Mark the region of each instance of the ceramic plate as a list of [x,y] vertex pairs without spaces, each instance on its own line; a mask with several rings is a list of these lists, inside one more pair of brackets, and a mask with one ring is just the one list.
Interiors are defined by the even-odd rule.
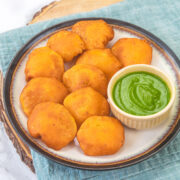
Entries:
[[[177,133],[179,129],[180,125],[179,119],[180,115],[179,87],[180,81],[180,73],[179,69],[180,65],[180,61],[169,47],[159,39],[150,33],[143,29],[134,25],[114,19],[103,19],[114,28],[115,34],[114,38],[108,45],[110,48],[119,38],[128,37],[134,37],[147,40],[151,45],[153,49],[152,65],[157,67],[165,72],[172,80],[176,86],[176,100],[175,102],[169,118],[162,123],[162,124],[155,128],[147,130],[134,130],[125,127],[125,144],[117,153],[113,155],[93,157],[84,155],[76,139],[70,144],[64,148],[58,151],[53,150],[49,148],[40,141],[31,137],[27,130],[27,119],[21,109],[19,99],[20,94],[26,83],[25,80],[24,70],[28,55],[34,48],[40,47],[45,45],[49,36],[58,31],[63,29],[70,30],[72,25],[78,21],[83,20],[82,18],[58,24],[47,29],[37,35],[28,42],[17,54],[14,58],[7,72],[4,84],[4,103],[6,112],[14,128],[22,139],[36,151],[57,162],[66,165],[79,168],[98,170],[111,169],[123,167],[134,164],[150,157],[170,142]],[[73,64],[66,64],[66,69],[68,68]],[[97,19],[95,18],[87,18],[90,19]]]

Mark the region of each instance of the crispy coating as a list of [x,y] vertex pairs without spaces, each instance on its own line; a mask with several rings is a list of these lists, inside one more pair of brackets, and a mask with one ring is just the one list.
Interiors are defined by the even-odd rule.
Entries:
[[109,105],[106,99],[99,93],[92,88],[90,87],[86,87],[88,88],[83,88],[76,91],[68,95],[64,100],[64,105],[69,111],[72,114],[76,121],[78,128],[82,124],[84,120],[91,116],[98,115],[109,115]]
[[113,45],[112,50],[113,54],[118,58],[123,65],[124,66],[126,66],[136,64],[151,64],[152,56],[152,48],[147,41],[135,38],[123,38],[121,39],[120,39]]
[[73,32],[69,31],[62,30],[64,31],[58,31],[60,32],[56,33],[50,37],[47,43],[48,48],[49,47],[58,53],[63,57],[64,61],[70,61],[76,56],[82,53],[85,48],[85,44],[78,34],[77,34]]
[[120,69],[121,69],[122,66],[118,59],[113,55],[110,49],[92,49],[94,50],[89,50],[83,53],[78,59],[76,63],[77,64],[88,64],[93,65],[97,67],[102,70],[105,74],[108,80],[112,79],[111,78],[114,74],[116,72]]
[[92,116],[85,120],[78,131],[77,136],[77,138],[81,148],[85,154],[91,156],[95,156],[110,155],[115,153],[123,146],[124,142],[124,129],[119,120],[116,119],[112,117],[104,116]]
[[65,86],[59,81],[53,78],[32,78],[34,79],[30,80],[24,88],[22,92],[21,91],[20,100],[21,106],[24,112],[27,116],[29,116],[35,106],[36,105],[40,103],[50,101],[60,103],[62,103],[65,97],[68,93],[68,92]]
[[105,47],[109,41],[113,39],[114,35],[114,32],[111,26],[107,24],[104,20],[88,20],[86,21],[80,21],[73,25],[72,30],[74,32],[80,35],[84,41],[86,45],[87,50],[88,49],[105,48]]
[[70,92],[72,92],[81,88],[87,87],[89,86],[93,88],[104,96],[108,95],[107,94],[107,79],[104,73],[98,68],[96,66],[83,64],[79,64],[74,66],[73,67],[65,72],[63,76],[63,82]]
[[75,137],[76,136],[77,128],[76,124],[74,119],[67,109],[64,106],[57,103],[49,102],[45,102],[47,103],[41,103],[37,105],[36,105],[28,119],[28,120],[27,124],[28,130],[32,137],[37,138],[41,138],[41,139],[47,146],[56,150],[59,150],[70,143]]
[[59,80],[62,80],[62,76],[64,72],[64,65],[62,57],[54,51],[47,47],[42,47],[34,49],[30,54],[26,65],[25,71],[26,79],[28,81],[33,78],[40,77],[50,77],[55,78]]

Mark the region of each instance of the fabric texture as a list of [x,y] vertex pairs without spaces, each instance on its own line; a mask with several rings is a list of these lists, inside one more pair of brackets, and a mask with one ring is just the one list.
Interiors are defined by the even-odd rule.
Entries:
[[[70,16],[39,23],[14,30],[0,34],[0,66],[4,74],[6,71],[9,64],[16,53],[28,40],[41,31],[55,24],[76,18],[93,17],[104,17],[113,18],[129,22],[139,26],[149,31],[157,36],[170,46],[179,58],[180,58],[180,7],[180,1],[178,0],[138,0],[125,0],[121,2],[101,9],[86,13],[72,15]],[[33,150],[31,150],[36,171],[37,176],[39,180],[78,180],[82,179],[105,180],[114,179],[127,180],[131,179],[136,180],[147,180],[164,179],[162,180],[171,179],[180,179],[180,135],[179,133],[169,145],[147,160],[129,167],[114,170],[104,171],[95,171],[81,170],[64,166],[47,159]]]

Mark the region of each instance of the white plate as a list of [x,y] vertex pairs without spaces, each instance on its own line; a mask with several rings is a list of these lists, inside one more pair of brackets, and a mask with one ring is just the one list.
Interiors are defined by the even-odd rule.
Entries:
[[[162,124],[155,128],[147,130],[134,130],[125,127],[125,144],[117,153],[113,155],[93,157],[84,155],[76,139],[70,144],[64,148],[58,151],[49,148],[43,143],[40,140],[34,139],[30,136],[27,130],[27,118],[22,111],[19,100],[20,94],[26,84],[24,71],[28,56],[29,53],[35,48],[47,45],[46,44],[47,38],[55,32],[63,28],[70,30],[71,25],[79,20],[75,20],[54,26],[46,30],[27,43],[20,51],[14,59],[7,73],[4,89],[5,104],[7,113],[12,123],[19,134],[26,142],[38,151],[50,158],[60,163],[81,168],[92,169],[110,169],[118,167],[123,167],[140,161],[150,156],[156,152],[162,147],[170,141],[170,140],[176,133],[179,128],[178,120],[179,114],[179,68],[177,64],[177,58],[171,50],[162,42],[157,38],[144,30],[133,25],[123,22],[115,20],[105,19],[108,23],[112,25],[115,33],[114,39],[107,46],[111,47],[119,38],[130,37],[142,38],[148,40],[153,48],[152,65],[157,67],[166,73],[176,85],[176,99],[169,118],[162,123]],[[73,63],[69,64],[65,64],[67,70]],[[8,103],[12,105],[12,109],[8,107]]]

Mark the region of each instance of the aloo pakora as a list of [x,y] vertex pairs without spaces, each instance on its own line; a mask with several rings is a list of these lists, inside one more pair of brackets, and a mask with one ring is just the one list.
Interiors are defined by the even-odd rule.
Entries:
[[114,32],[111,26],[107,24],[104,20],[88,20],[86,21],[80,21],[73,25],[72,30],[74,32],[80,35],[80,36],[84,41],[86,45],[87,50],[88,49],[105,48],[108,42],[113,39],[114,35]]
[[121,63],[125,66],[136,64],[151,64],[152,58],[152,48],[148,42],[147,41],[135,38],[123,38],[121,39],[120,39],[113,45],[112,50],[113,54],[118,58]]
[[92,49],[94,50],[89,50],[83,53],[78,59],[76,63],[77,64],[88,64],[93,65],[97,67],[102,70],[105,74],[108,80],[120,69],[121,69],[122,66],[120,62],[112,53],[110,49]]
[[47,47],[39,47],[41,48],[37,48],[32,51],[29,56],[28,59],[25,70],[26,80],[28,81],[33,78],[40,77],[50,77],[55,78],[59,80],[62,80],[62,76],[64,72],[64,63],[62,57],[54,51]]
[[76,91],[68,95],[64,100],[64,105],[69,111],[72,114],[76,121],[78,128],[82,124],[84,120],[91,116],[98,115],[109,115],[110,110],[109,109],[109,105],[106,99],[99,93],[92,88],[90,87],[86,87],[88,88],[83,88]]
[[36,105],[28,119],[27,125],[29,132],[33,138],[40,138],[47,146],[56,150],[60,150],[62,148],[67,145],[75,138],[77,130],[76,122],[72,116],[64,106],[57,103],[49,102],[45,102],[47,103],[41,103],[37,105]]
[[55,51],[63,57],[64,61],[69,61],[73,60],[73,58],[82,53],[85,49],[85,44],[84,42],[79,35],[73,32],[69,31],[67,31],[63,30],[56,33],[49,38],[47,44],[48,47]]
[[79,65],[75,65],[70,69],[65,72],[63,76],[63,82],[70,92],[76,91],[77,90],[81,88],[90,87],[92,87],[93,88],[104,96],[106,96],[107,92],[107,79],[104,73],[98,68],[96,66],[83,64],[77,64]]
[[40,103],[49,101],[53,102],[62,103],[64,99],[68,93],[67,88],[59,81],[53,78],[34,78],[28,82],[21,93],[20,97],[20,101],[22,109],[27,116],[29,116],[35,106],[36,105]]
[[81,148],[85,154],[91,156],[95,156],[110,155],[115,153],[123,146],[124,142],[124,129],[119,120],[116,119],[112,117],[104,116],[92,116],[85,120],[78,131],[77,136],[77,138]]

